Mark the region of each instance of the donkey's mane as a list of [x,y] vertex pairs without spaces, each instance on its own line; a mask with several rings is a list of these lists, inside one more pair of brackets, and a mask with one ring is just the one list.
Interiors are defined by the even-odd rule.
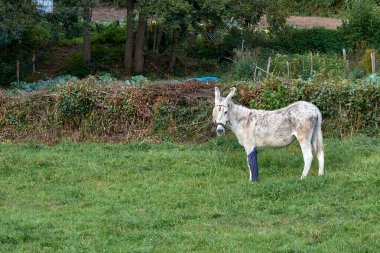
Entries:
[[231,101],[230,100],[229,105],[231,105],[231,109],[236,110],[240,113],[243,114],[244,114],[248,113],[252,111],[252,109],[250,109],[242,105],[236,104]]

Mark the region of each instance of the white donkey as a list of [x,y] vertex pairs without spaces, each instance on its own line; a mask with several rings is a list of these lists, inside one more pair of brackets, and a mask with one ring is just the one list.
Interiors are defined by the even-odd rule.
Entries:
[[239,142],[245,149],[247,156],[248,165],[250,170],[250,181],[258,181],[257,147],[283,147],[289,145],[297,138],[300,144],[302,150],[304,161],[304,167],[301,178],[304,179],[308,174],[313,157],[312,150],[312,145],[317,156],[319,163],[319,175],[324,175],[324,155],[321,126],[322,118],[320,111],[316,106],[308,102],[302,101],[296,102],[284,108],[272,111],[258,110],[252,110],[242,106],[234,104],[231,99],[237,90],[234,86],[226,98],[221,98],[219,89],[215,86],[215,105],[213,111],[213,120],[217,127],[216,131],[218,135],[224,134],[226,127],[229,126],[236,136]]

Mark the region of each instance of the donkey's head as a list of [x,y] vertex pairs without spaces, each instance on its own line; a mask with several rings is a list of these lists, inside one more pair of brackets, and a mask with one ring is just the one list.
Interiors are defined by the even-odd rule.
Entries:
[[216,86],[215,89],[215,103],[213,111],[213,121],[216,125],[216,131],[217,135],[221,135],[225,133],[226,125],[229,120],[228,115],[228,105],[231,99],[235,93],[237,88],[233,87],[231,91],[227,96],[228,97],[222,98],[220,95],[220,91]]

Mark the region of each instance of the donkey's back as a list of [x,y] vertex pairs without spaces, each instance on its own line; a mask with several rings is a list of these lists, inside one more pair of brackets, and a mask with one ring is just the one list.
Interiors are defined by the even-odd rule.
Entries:
[[259,147],[280,147],[288,145],[296,138],[299,140],[304,139],[311,140],[314,131],[317,126],[318,120],[321,120],[321,114],[318,108],[311,103],[303,101],[299,101],[281,109],[271,111],[259,110],[253,110],[252,117],[252,121],[249,126],[247,126],[248,135],[253,134],[256,146]]

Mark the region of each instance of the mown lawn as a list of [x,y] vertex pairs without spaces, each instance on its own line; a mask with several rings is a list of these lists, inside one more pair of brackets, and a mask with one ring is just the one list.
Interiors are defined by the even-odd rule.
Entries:
[[302,156],[297,143],[283,149],[259,151],[260,183],[249,183],[244,151],[232,137],[225,137],[200,145],[158,144],[137,143],[133,144],[74,144],[66,141],[51,147],[34,143],[22,144],[0,143],[0,252],[233,252],[378,252],[380,247],[380,139],[360,136],[348,140],[325,139],[326,165],[326,176],[317,177],[317,163],[315,159],[309,178],[299,181],[303,165]]

